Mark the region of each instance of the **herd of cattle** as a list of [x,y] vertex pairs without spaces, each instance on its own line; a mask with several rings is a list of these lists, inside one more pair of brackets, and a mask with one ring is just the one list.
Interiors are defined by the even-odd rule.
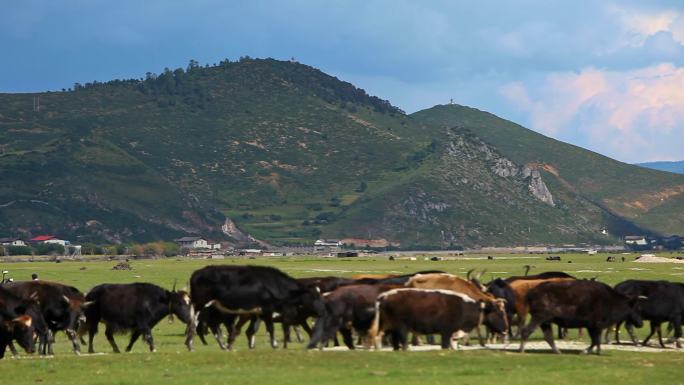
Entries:
[[87,333],[88,352],[94,352],[93,339],[100,323],[105,324],[105,335],[114,352],[120,352],[113,335],[124,332],[132,333],[126,351],[128,352],[141,335],[151,351],[155,350],[152,329],[163,318],[176,316],[187,325],[185,345],[191,351],[196,334],[206,344],[205,336],[212,333],[221,349],[230,349],[245,324],[249,348],[255,347],[254,336],[261,321],[265,324],[273,348],[277,346],[273,323],[282,323],[285,348],[293,328],[301,341],[300,327],[309,335],[308,348],[322,347],[337,341],[338,332],[347,348],[353,349],[360,343],[369,347],[389,343],[395,349],[406,349],[410,342],[419,344],[422,335],[430,340],[436,335],[441,337],[441,348],[450,348],[454,342],[476,331],[481,346],[495,338],[519,338],[521,353],[532,332],[540,326],[545,340],[557,354],[551,324],[557,324],[561,339],[568,328],[586,329],[592,343],[586,351],[600,354],[602,333],[615,326],[615,337],[618,342],[620,325],[625,324],[633,343],[638,344],[633,329],[641,327],[645,319],[651,322],[651,331],[644,344],[657,332],[660,344],[664,347],[660,324],[669,323],[677,348],[681,348],[684,307],[684,284],[664,281],[629,280],[612,287],[594,280],[577,279],[565,273],[555,272],[496,279],[486,284],[480,282],[481,273],[464,278],[438,271],[427,271],[404,275],[368,275],[349,278],[323,277],[296,279],[273,267],[221,265],[202,268],[192,273],[189,292],[174,288],[170,291],[149,283],[115,284],[98,285],[85,294],[68,285],[40,280],[0,283],[0,359],[8,346],[16,356],[15,342],[28,353],[33,353],[52,354],[55,332],[64,331],[77,354]]

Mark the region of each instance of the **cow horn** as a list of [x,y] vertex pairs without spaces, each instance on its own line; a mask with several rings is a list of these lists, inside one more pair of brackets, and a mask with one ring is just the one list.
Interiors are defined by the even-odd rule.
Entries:
[[175,279],[173,284],[172,291],[172,292],[176,292],[177,279]]
[[474,279],[477,280],[479,280],[482,276],[483,275],[486,273],[487,269],[485,269],[475,275]]
[[639,299],[646,300],[649,298],[646,296],[640,295],[636,297]]
[[467,276],[467,280],[470,280],[470,276],[475,269],[470,269],[469,271],[468,269]]
[[29,295],[29,299],[33,300],[34,301],[38,301],[38,293],[39,292],[35,291],[33,292]]
[[67,295],[62,295],[62,299],[68,304],[72,303],[71,302],[69,298],[70,297],[65,296]]
[[81,306],[81,308],[85,309],[86,308],[94,304],[97,301],[88,301],[84,302]]

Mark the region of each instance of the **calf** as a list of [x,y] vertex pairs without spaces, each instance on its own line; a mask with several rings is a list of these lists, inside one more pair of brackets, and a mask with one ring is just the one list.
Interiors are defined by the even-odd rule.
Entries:
[[[369,338],[378,346],[380,335],[388,331],[392,337],[393,348],[397,351],[400,347],[405,350],[408,346],[407,335],[409,331],[420,334],[439,334],[441,338],[441,345],[444,350],[450,348],[452,336],[457,332],[467,333],[480,325],[488,314],[496,312],[496,308],[485,302],[475,300],[467,295],[448,290],[432,290],[408,288],[392,289],[381,294],[377,297],[375,316],[369,332]],[[501,316],[497,325],[501,330],[505,328],[505,319]]]
[[588,280],[570,280],[568,281],[545,282],[530,290],[525,299],[526,305],[529,309],[531,316],[530,323],[521,330],[521,337],[520,352],[524,352],[525,344],[531,333],[540,325],[546,341],[555,353],[560,353],[555,344],[551,327],[552,322],[564,328],[586,328],[591,338],[591,345],[584,351],[589,354],[596,346],[596,354],[600,354],[601,331],[620,320],[626,320],[640,327],[642,322],[639,312],[639,298],[626,296],[607,285],[599,282]]
[[26,300],[35,300],[38,304],[47,329],[44,333],[39,334],[40,345],[39,354],[53,354],[54,334],[58,331],[64,331],[71,342],[74,353],[80,354],[80,347],[76,332],[79,322],[83,320],[83,311],[88,305],[83,294],[74,287],[54,282],[37,280],[6,283],[4,287],[17,296]]
[[140,336],[148,343],[150,351],[155,351],[152,333],[152,328],[163,318],[174,314],[184,323],[190,323],[190,299],[187,292],[174,290],[170,291],[149,283],[134,283],[130,284],[101,284],[90,290],[86,296],[86,300],[94,302],[86,310],[86,321],[79,333],[84,334],[86,330],[89,334],[88,347],[89,353],[93,353],[93,339],[98,330],[98,325],[100,321],[106,325],[105,334],[115,353],[120,353],[119,349],[113,337],[114,333],[128,331],[132,332],[126,351],[130,351],[133,345]]
[[[657,330],[659,342],[661,347],[665,347],[661,333],[660,325],[664,322],[669,322],[673,326],[675,342],[677,347],[681,349],[682,327],[682,319],[684,316],[684,284],[665,281],[631,280],[627,280],[616,285],[615,290],[627,296],[642,296],[646,297],[641,304],[641,317],[645,320],[649,320],[651,329],[649,335],[643,340],[643,345],[647,345],[649,340]],[[633,325],[626,321],[626,327],[634,344],[638,342],[633,331]],[[615,332],[616,343],[619,342],[619,327],[622,322],[618,322]]]
[[350,349],[355,348],[352,336],[352,330],[356,330],[361,336],[366,336],[375,315],[375,302],[379,294],[389,290],[401,287],[400,285],[376,285],[360,284],[340,287],[324,296],[326,311],[325,316],[320,318],[316,321],[310,342],[307,347],[309,349],[324,345],[331,339],[335,338],[338,331],[342,334],[345,345]]
[[34,334],[36,326],[33,319],[30,314],[37,314],[42,318],[34,303],[21,299],[0,286],[0,359],[3,358],[7,347],[11,348],[13,355],[18,355],[12,344],[12,340],[17,341],[20,346],[28,353],[33,353],[35,349],[35,343]]
[[208,266],[198,270],[193,273],[190,281],[193,318],[193,324],[189,327],[186,342],[187,349],[192,350],[193,337],[196,331],[196,322],[194,312],[199,311],[212,306],[224,313],[256,315],[261,316],[271,337],[271,346],[277,347],[273,332],[273,314],[277,312],[286,318],[293,317],[299,312],[305,312],[319,317],[324,314],[325,308],[319,292],[314,288],[307,286],[275,268],[259,266],[237,266],[222,265],[218,266]]

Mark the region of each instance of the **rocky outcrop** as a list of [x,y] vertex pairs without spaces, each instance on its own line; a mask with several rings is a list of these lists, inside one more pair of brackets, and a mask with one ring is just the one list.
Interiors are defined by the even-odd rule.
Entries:
[[532,195],[541,201],[553,207],[555,207],[554,199],[543,180],[539,171],[537,170],[532,170],[529,177],[529,181],[528,188]]

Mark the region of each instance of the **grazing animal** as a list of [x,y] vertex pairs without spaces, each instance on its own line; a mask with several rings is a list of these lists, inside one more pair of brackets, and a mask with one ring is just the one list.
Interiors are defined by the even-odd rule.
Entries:
[[[392,343],[395,350],[401,348],[406,350],[408,346],[407,333],[412,332],[420,334],[439,334],[441,338],[441,348],[446,349],[451,348],[451,338],[456,332],[468,333],[480,325],[488,314],[497,312],[497,308],[485,302],[476,300],[464,294],[449,290],[404,288],[390,290],[378,296],[375,306],[376,310],[374,319],[368,334],[370,339],[377,347],[382,335],[388,331],[392,339]],[[498,328],[505,330],[505,320],[502,314],[498,319]]]
[[187,292],[173,290],[169,291],[150,283],[134,283],[130,284],[101,284],[90,290],[86,296],[86,300],[94,302],[85,311],[86,321],[78,333],[82,335],[87,331],[89,335],[88,346],[89,353],[93,353],[93,339],[98,330],[98,325],[101,321],[106,325],[105,334],[115,353],[119,353],[120,351],[114,339],[114,333],[128,331],[132,332],[126,351],[130,351],[133,345],[141,335],[149,347],[150,351],[155,351],[152,329],[160,320],[167,316],[174,314],[184,323],[190,323],[190,299]]
[[307,347],[310,349],[325,345],[329,340],[333,339],[338,331],[342,334],[345,345],[350,349],[355,349],[351,331],[356,330],[361,337],[366,336],[375,315],[375,302],[379,294],[389,290],[401,287],[401,285],[378,285],[360,284],[340,287],[324,296],[326,311],[325,315],[316,321],[310,341]]
[[204,309],[212,306],[224,313],[256,315],[263,319],[271,338],[271,345],[275,348],[277,344],[274,334],[273,325],[273,315],[277,312],[286,319],[294,319],[300,311],[320,317],[325,313],[325,307],[320,294],[317,290],[298,281],[279,270],[271,267],[257,266],[237,266],[221,265],[219,266],[208,266],[194,272],[190,278],[192,323],[188,329],[186,340],[186,347],[191,351],[197,323],[195,316],[196,312],[200,312]]
[[[681,349],[682,327],[682,320],[684,317],[684,284],[665,281],[633,280],[627,280],[616,285],[615,290],[627,296],[642,296],[646,297],[641,303],[641,319],[650,321],[650,334],[643,340],[643,345],[647,345],[653,334],[657,332],[659,342],[661,347],[665,347],[662,337],[660,325],[664,322],[669,322],[673,327],[676,346]],[[634,344],[639,344],[633,330],[633,324],[625,322],[627,329]],[[616,326],[615,335],[616,342],[620,343],[619,336],[619,329],[622,322],[618,322]]]
[[34,302],[25,300],[0,287],[0,359],[4,357],[6,349],[9,346],[14,356],[18,355],[12,344],[12,341],[16,341],[27,353],[33,353],[35,350],[35,344],[34,333],[37,326],[31,314],[37,314],[40,319],[42,319],[39,310]]
[[530,323],[521,330],[521,342],[519,351],[524,352],[525,344],[530,335],[537,327],[541,327],[546,341],[555,353],[560,353],[555,344],[551,327],[552,322],[564,328],[586,328],[591,339],[591,344],[584,352],[590,354],[595,346],[597,355],[601,353],[601,331],[620,320],[626,320],[639,327],[643,324],[639,311],[639,299],[635,297],[628,297],[605,284],[589,280],[565,280],[544,282],[529,291],[525,298],[526,305],[529,309],[531,317]]
[[[478,274],[473,280],[469,281],[454,275],[444,273],[438,274],[417,274],[409,279],[405,285],[406,287],[428,289],[438,289],[449,290],[466,295],[474,300],[484,302],[489,306],[498,308],[504,316],[506,327],[503,329],[498,329],[485,318],[484,322],[488,329],[504,335],[505,341],[508,334],[508,317],[506,316],[505,299],[497,298],[491,294],[486,292],[479,284],[477,278],[485,272]],[[480,344],[484,346],[484,341],[481,335],[479,328],[476,329],[479,338]]]
[[[511,295],[515,298],[511,301],[514,307],[514,316],[518,329],[518,335],[525,322],[528,312],[528,307],[525,298],[528,292],[542,283],[554,281],[574,281],[575,278],[565,273],[559,272],[546,272],[534,276],[514,277],[510,277],[504,280],[503,287],[500,281],[496,282],[507,297]],[[508,299],[505,296],[501,298]]]
[[47,330],[39,335],[39,353],[53,355],[54,334],[58,331],[64,331],[71,342],[74,353],[80,354],[80,347],[76,331],[79,326],[79,322],[83,321],[83,311],[88,305],[83,294],[74,287],[50,281],[35,280],[6,283],[4,287],[19,297],[28,300],[32,300],[38,303],[44,322],[47,326]]

